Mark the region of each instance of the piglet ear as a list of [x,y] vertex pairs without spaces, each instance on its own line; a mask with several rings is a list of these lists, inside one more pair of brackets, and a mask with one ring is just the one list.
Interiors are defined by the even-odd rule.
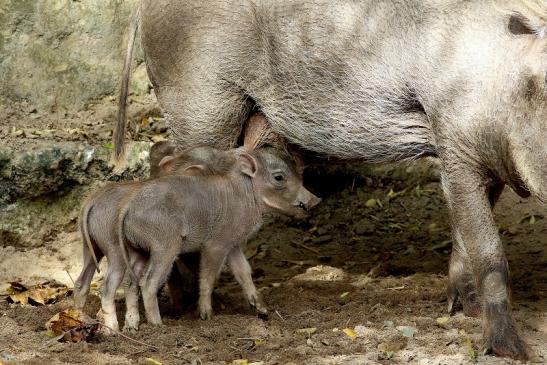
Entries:
[[247,175],[252,178],[256,176],[257,170],[257,163],[255,158],[249,154],[247,153],[241,153],[238,157],[238,163],[240,170],[243,174]]
[[186,167],[184,170],[184,175],[189,176],[201,176],[205,174],[205,170],[206,170],[205,166],[201,165],[193,165]]
[[175,159],[175,157],[173,156],[164,156],[159,163],[159,167],[161,168],[165,168],[169,166]]

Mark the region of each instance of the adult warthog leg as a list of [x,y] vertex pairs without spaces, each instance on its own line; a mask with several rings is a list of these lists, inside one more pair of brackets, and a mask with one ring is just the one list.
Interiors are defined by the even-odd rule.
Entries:
[[485,178],[472,169],[459,165],[451,164],[445,165],[442,177],[443,189],[447,200],[453,228],[457,241],[465,251],[471,266],[483,315],[483,325],[485,345],[485,350],[500,356],[505,356],[517,359],[527,359],[529,355],[528,348],[518,332],[516,323],[511,313],[509,294],[509,276],[508,265],[493,217],[488,185]]

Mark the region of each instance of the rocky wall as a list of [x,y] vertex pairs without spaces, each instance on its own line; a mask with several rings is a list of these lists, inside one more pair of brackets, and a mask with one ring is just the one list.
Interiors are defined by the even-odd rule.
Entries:
[[[139,0],[1,0],[0,5],[0,96],[8,100],[24,100],[40,110],[48,111],[67,110],[78,110],[105,96],[116,94],[118,88],[126,45],[129,21]],[[131,87],[132,92],[141,93],[147,90],[149,85],[142,59],[142,52],[138,45]]]

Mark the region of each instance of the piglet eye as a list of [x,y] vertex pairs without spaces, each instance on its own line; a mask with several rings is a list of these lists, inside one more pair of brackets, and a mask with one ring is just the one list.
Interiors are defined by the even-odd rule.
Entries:
[[283,175],[281,174],[276,174],[275,176],[274,174],[274,179],[278,182],[284,181],[285,179]]

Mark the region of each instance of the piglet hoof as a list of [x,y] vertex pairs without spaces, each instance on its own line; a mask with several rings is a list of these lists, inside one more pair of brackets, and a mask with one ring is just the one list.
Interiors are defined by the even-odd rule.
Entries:
[[213,315],[213,312],[211,307],[200,306],[199,313],[200,318],[203,320],[208,320],[212,319]]
[[484,354],[491,354],[502,357],[507,357],[518,360],[527,360],[531,358],[531,353],[526,343],[521,338],[518,332],[514,319],[508,316],[504,318],[499,317],[489,323],[489,327],[485,333],[485,337]]
[[118,331],[119,333],[119,326],[117,322],[117,321],[108,320],[101,309],[97,312],[96,316],[97,320],[101,325],[100,326],[100,333],[106,336],[110,336],[115,335]]
[[125,324],[123,328],[124,333],[125,332],[132,333],[136,333],[138,330],[138,324],[134,324],[126,323]]
[[211,320],[213,315],[212,312],[213,311],[201,311],[200,309],[200,313],[199,315],[202,320]]
[[119,333],[119,328],[117,324],[113,324],[107,325],[109,324],[105,325],[101,325],[100,328],[100,333],[106,336],[113,336]]
[[257,312],[258,317],[262,319],[267,319],[268,317],[268,310],[266,306],[263,302],[261,298],[258,296],[250,298],[249,303]]
[[457,290],[451,286],[449,284],[449,287],[447,295],[447,310],[450,315],[454,315],[457,311],[461,310],[461,304],[459,300],[459,296]]

